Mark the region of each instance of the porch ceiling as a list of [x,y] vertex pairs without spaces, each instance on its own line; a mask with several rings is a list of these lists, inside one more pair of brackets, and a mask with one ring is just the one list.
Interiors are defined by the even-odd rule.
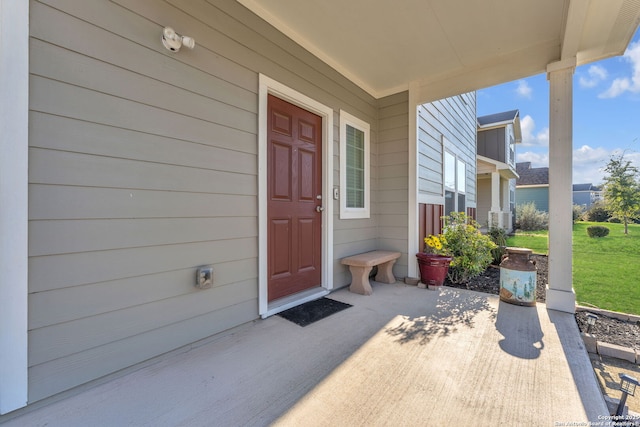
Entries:
[[407,89],[411,83],[421,86],[419,102],[424,102],[545,72],[549,63],[575,60],[580,65],[623,53],[640,21],[640,0],[486,0],[482,1],[406,0],[402,2],[361,0],[327,0],[312,2],[296,0],[237,0],[375,97],[381,97]]

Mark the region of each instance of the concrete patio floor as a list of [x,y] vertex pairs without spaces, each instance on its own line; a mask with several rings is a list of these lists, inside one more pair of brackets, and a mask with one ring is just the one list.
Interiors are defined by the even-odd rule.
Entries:
[[374,295],[363,296],[340,290],[328,296],[354,306],[303,328],[278,316],[259,320],[185,350],[159,358],[141,368],[15,417],[3,417],[5,426],[260,426],[273,424],[287,426],[349,426],[360,425],[427,426],[435,425],[480,426],[557,426],[563,423],[601,423],[608,412],[572,315],[548,310],[543,303],[534,308],[514,306],[500,302],[496,296],[448,288],[434,292],[398,283],[392,285],[373,283]]

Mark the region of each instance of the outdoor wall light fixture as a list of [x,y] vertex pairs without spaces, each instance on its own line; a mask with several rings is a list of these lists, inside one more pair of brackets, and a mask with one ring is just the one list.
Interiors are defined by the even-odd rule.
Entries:
[[590,333],[591,329],[596,323],[598,319],[598,316],[594,314],[590,313],[586,313],[588,327],[587,329],[587,333]]
[[194,49],[195,45],[195,40],[192,38],[187,36],[183,36],[177,33],[170,27],[164,27],[162,37],[162,42],[165,47],[172,52],[178,52],[182,45],[190,49]]
[[617,406],[616,416],[622,416],[624,411],[624,407],[626,403],[627,395],[634,396],[636,386],[640,385],[640,384],[636,378],[624,374],[620,374],[621,382],[621,387],[622,393],[618,407]]

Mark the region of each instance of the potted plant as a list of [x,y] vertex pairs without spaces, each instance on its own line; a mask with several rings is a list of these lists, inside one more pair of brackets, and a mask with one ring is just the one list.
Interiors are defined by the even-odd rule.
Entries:
[[425,247],[424,252],[416,254],[419,266],[421,282],[430,287],[442,286],[447,275],[449,266],[453,258],[450,255],[447,245],[446,238],[442,235],[436,236],[430,235],[424,239]]

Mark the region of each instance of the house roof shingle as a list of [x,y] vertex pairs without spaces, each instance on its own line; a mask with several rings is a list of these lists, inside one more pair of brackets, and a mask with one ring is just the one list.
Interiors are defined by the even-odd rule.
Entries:
[[587,183],[583,184],[573,184],[573,191],[601,191],[600,187],[596,186],[595,186],[591,183]]
[[520,163],[516,163],[516,170],[518,174],[527,170],[531,168],[531,162],[518,162]]
[[516,164],[516,170],[519,176],[516,182],[516,186],[533,185],[549,185],[549,167],[533,168],[531,166],[531,162],[522,162]]
[[506,122],[511,122],[518,118],[519,114],[519,109],[498,113],[477,117],[478,125],[482,127],[491,124],[496,124]]

